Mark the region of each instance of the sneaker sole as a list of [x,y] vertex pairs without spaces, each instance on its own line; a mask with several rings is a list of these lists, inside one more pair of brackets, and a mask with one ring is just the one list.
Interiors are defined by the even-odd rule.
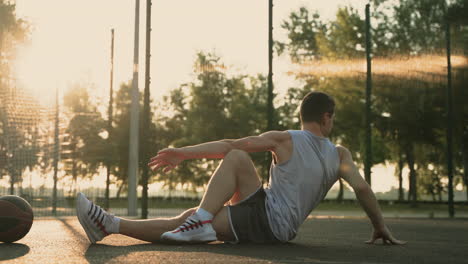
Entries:
[[[217,237],[215,236],[214,238],[212,237],[206,240],[187,240],[189,241],[182,240],[178,240],[167,238],[161,237],[161,241],[168,244],[203,244],[215,241],[217,241]],[[195,239],[198,236],[194,236]]]

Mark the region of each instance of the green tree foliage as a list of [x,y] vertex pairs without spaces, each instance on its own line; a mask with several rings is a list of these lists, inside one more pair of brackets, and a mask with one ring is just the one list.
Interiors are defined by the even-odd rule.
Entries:
[[321,41],[323,53],[327,58],[338,58],[342,59],[361,58],[364,56],[365,39],[365,22],[359,15],[356,10],[350,7],[346,7],[338,9],[336,16],[336,20],[332,22],[324,37],[325,39]]
[[380,56],[391,56],[412,55],[443,52],[445,48],[445,27],[447,22],[451,23],[452,32],[451,36],[454,50],[457,52],[462,52],[468,50],[468,34],[466,12],[468,9],[468,1],[464,0],[455,0],[451,1],[441,0],[429,0],[425,1],[411,0],[399,0],[396,5],[394,1],[386,0],[377,0],[372,2],[374,2],[372,15],[375,19],[374,21],[372,34],[376,49],[375,55]]
[[393,51],[397,54],[415,54],[436,52],[442,50],[445,44],[444,31],[445,16],[446,10],[446,0],[431,0],[425,1],[409,0],[405,0],[394,6],[393,18],[394,23],[390,29],[392,34],[391,41]]
[[78,177],[92,177],[98,170],[107,156],[105,140],[102,135],[105,130],[105,122],[100,112],[98,112],[96,105],[92,102],[88,92],[93,87],[87,84],[79,83],[73,85],[65,95],[64,100],[65,113],[69,119],[66,131],[66,137],[62,139],[62,146],[61,159],[65,166],[65,171],[72,179],[76,184]]
[[328,24],[321,21],[318,12],[311,14],[305,7],[301,7],[297,12],[292,12],[289,17],[289,20],[283,21],[281,27],[287,31],[288,38],[287,42],[276,42],[275,44],[278,54],[282,54],[283,52],[287,51],[290,57],[293,62],[303,62],[309,60],[328,58],[346,58],[344,59],[360,57],[364,56],[364,46],[365,42],[364,29],[364,22],[360,17],[356,10],[350,7],[340,8],[337,13],[336,20]]
[[287,51],[292,61],[296,62],[300,62],[306,59],[313,59],[321,56],[319,47],[320,43],[319,36],[323,36],[328,28],[321,22],[318,12],[309,15],[309,10],[302,6],[297,12],[292,12],[289,17],[289,20],[283,21],[281,27],[287,31],[288,37],[288,42],[275,42],[275,46],[278,54],[282,54],[283,52]]
[[22,95],[16,94],[17,95],[4,97],[15,101],[6,102],[4,106],[7,111],[0,111],[3,116],[0,140],[0,178],[8,174],[10,182],[10,193],[13,193],[14,185],[18,183],[20,188],[23,180],[23,172],[27,169],[33,170],[37,162],[37,155],[39,151],[37,139],[39,138],[38,121],[35,115],[39,114],[38,107],[30,101],[31,104],[23,104],[26,102],[18,100],[19,98],[24,99]]
[[[194,67],[195,80],[185,84],[172,91],[170,96],[165,98],[167,107],[172,110],[170,116],[165,117],[163,121],[164,130],[163,137],[169,139],[169,145],[178,147],[227,138],[239,138],[264,132],[266,125],[267,82],[264,76],[251,77],[242,75],[228,75],[225,70],[226,68],[218,56],[208,53],[198,53]],[[170,189],[180,183],[188,189],[194,190],[206,184],[218,161],[192,160],[183,163],[174,172],[167,175],[159,174],[158,179],[166,182]],[[264,154],[252,155],[257,164],[262,163]],[[265,171],[262,167],[258,172]]]
[[11,103],[23,99],[20,91],[13,93],[12,91],[17,90],[12,80],[11,71],[11,63],[15,59],[16,47],[20,44],[25,41],[28,34],[28,25],[24,20],[16,18],[16,5],[8,1],[0,0],[0,178],[5,175],[10,175],[10,191],[13,192],[13,187],[15,183],[22,181],[22,172],[28,167],[32,167],[35,162],[35,156],[37,149],[34,145],[34,140],[37,136],[37,131],[35,127],[34,117],[25,115],[26,111],[31,111],[30,106],[18,105]]
[[[122,83],[116,94],[115,101],[113,123],[113,131],[105,149],[106,151],[106,157],[110,162],[112,170],[112,174],[116,178],[116,182],[119,186],[118,196],[120,195],[122,190],[126,190],[127,186],[129,151],[130,112],[131,98],[131,82],[127,83]],[[147,143],[150,152],[156,153],[158,149],[165,145],[165,138],[160,131],[154,120],[151,120],[150,129],[147,134],[149,137]],[[140,157],[142,157],[141,150],[142,152],[143,134],[144,134],[141,128],[142,123],[140,121],[140,148]],[[142,120],[143,110],[143,97],[140,93],[139,99],[140,97],[140,120]],[[140,158],[139,168],[146,166],[149,161]],[[150,110],[150,116],[154,117],[154,111]],[[150,178],[150,184],[154,179],[155,178]]]
[[29,31],[29,25],[25,20],[16,18],[16,5],[10,1],[0,0],[0,69],[0,80],[6,77],[10,77],[10,63],[15,59],[16,49],[17,46],[25,41],[28,35]]
[[109,153],[111,155],[115,155],[111,160],[112,173],[118,180],[120,187],[118,195],[120,195],[120,190],[126,187],[128,170],[129,135],[131,95],[131,83],[122,83],[117,93],[115,99],[115,107],[114,122],[115,126],[113,130],[112,137],[110,141],[114,150]]
[[[441,73],[423,74],[409,69],[406,74],[380,73],[373,73],[373,106],[372,110],[373,128],[373,164],[389,161],[395,165],[404,160],[410,171],[410,200],[416,201],[418,192],[438,198],[444,192],[445,170],[445,142],[445,100],[446,78]],[[440,0],[421,1],[413,0],[402,0],[398,2],[386,0],[374,0],[372,4],[372,38],[373,56],[388,58],[388,63],[393,63],[395,57],[401,58],[432,53],[445,54],[445,24],[450,20],[452,32],[452,44],[456,54],[466,54],[467,35],[466,19],[461,10],[467,10],[467,0],[458,0],[447,2]],[[335,20],[327,23],[321,21],[318,15],[310,16],[308,10],[301,8],[291,14],[283,24],[283,29],[287,30],[289,37],[288,41],[276,44],[278,52],[288,52],[293,62],[303,62],[334,59],[364,59],[364,18],[360,17],[357,11],[349,7],[339,8]],[[336,128],[333,134],[334,140],[348,147],[353,151],[357,161],[362,162],[364,158],[364,94],[365,80],[363,75],[344,73],[331,76],[312,73],[297,76],[307,84],[303,87],[290,89],[287,96],[293,105],[282,106],[278,109],[288,113],[292,113],[301,97],[310,90],[323,90],[334,96],[337,102]],[[455,106],[457,116],[456,137],[462,147],[467,145],[466,118],[468,112],[465,106],[466,96],[461,87],[466,87],[466,70],[456,68],[454,72]],[[459,175],[467,162],[465,146],[465,155],[458,154],[457,166]],[[297,124],[297,120],[282,121],[288,125]],[[304,45],[311,42],[315,45]],[[314,28],[315,30],[300,30]]]

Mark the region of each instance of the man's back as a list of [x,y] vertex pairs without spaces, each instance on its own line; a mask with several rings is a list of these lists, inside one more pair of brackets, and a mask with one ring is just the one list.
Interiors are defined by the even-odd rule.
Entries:
[[272,230],[275,235],[279,240],[286,241],[291,239],[296,235],[298,227],[325,196],[328,191],[338,178],[338,169],[340,164],[340,160],[338,152],[335,146],[326,138],[317,136],[306,130],[289,130],[293,147],[291,156],[287,161],[277,164],[273,163],[270,170],[270,183],[267,189],[265,190],[267,194],[266,205],[268,216]]

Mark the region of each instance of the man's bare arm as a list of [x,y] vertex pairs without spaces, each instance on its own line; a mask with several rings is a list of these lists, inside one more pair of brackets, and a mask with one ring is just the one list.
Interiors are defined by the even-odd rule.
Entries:
[[352,159],[351,153],[345,147],[338,146],[338,150],[340,154],[340,161],[341,159],[339,174],[347,182],[348,182],[353,189],[359,202],[371,221],[374,228],[374,232],[371,239],[366,243],[372,243],[377,239],[382,238],[384,243],[399,244],[404,244],[404,241],[400,241],[394,238],[386,226],[382,215],[381,210],[374,193],[369,185],[362,177]]
[[270,131],[257,136],[251,136],[239,139],[225,139],[217,141],[204,143],[198,145],[179,148],[183,152],[187,159],[208,158],[223,158],[230,151],[234,149],[242,150],[248,152],[253,152],[274,151],[276,148],[285,137],[287,132],[275,131]]
[[153,157],[148,165],[154,170],[156,170],[161,167],[165,167],[165,172],[166,172],[178,165],[182,160],[203,158],[214,159],[222,158],[233,149],[237,149],[249,152],[275,151],[278,146],[281,142],[290,138],[289,133],[280,131],[270,131],[257,136],[251,136],[235,140],[227,139],[199,144],[199,145],[190,146],[179,148],[170,148],[159,151],[157,155]]
[[361,176],[355,164],[352,159],[351,153],[345,148],[339,147],[341,161],[340,166],[340,177],[350,184],[354,191],[358,200],[365,211],[369,217],[375,229],[376,228],[381,228],[384,226],[384,222],[379,205],[373,192],[368,184]]

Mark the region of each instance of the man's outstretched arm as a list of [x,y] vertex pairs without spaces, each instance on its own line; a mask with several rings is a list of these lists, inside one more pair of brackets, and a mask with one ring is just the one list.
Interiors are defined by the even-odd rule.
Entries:
[[348,182],[353,189],[359,202],[371,221],[374,228],[374,231],[370,240],[365,243],[373,243],[378,239],[382,238],[383,242],[385,243],[401,245],[406,243],[406,242],[395,239],[386,226],[378,203],[374,193],[368,184],[361,176],[355,164],[352,159],[351,153],[346,148],[339,146],[338,149],[340,156],[341,163],[340,164],[340,176],[347,182]]
[[237,149],[250,152],[275,151],[277,147],[281,142],[290,138],[289,134],[287,132],[277,131],[270,131],[257,136],[251,136],[239,139],[227,139],[199,144],[199,145],[190,146],[179,148],[169,148],[159,151],[157,155],[153,157],[148,165],[154,170],[164,167],[164,172],[167,172],[184,160],[205,158],[212,159],[217,159],[222,158],[233,149]]

